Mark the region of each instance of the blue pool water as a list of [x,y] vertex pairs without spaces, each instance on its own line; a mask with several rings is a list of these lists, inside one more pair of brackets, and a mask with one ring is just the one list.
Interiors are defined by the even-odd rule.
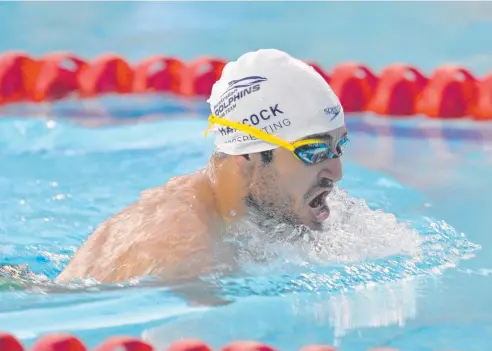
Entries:
[[[165,345],[182,337],[199,337],[217,347],[233,339],[257,339],[290,350],[308,343],[327,343],[340,345],[344,350],[361,350],[375,345],[424,350],[456,347],[469,350],[483,350],[491,340],[491,311],[489,293],[491,288],[490,241],[491,172],[490,125],[468,122],[448,123],[444,126],[418,118],[399,122],[367,115],[349,115],[347,121],[353,141],[345,156],[345,176],[332,202],[334,223],[322,237],[322,249],[318,251],[301,246],[288,248],[271,245],[265,250],[279,254],[279,258],[261,267],[245,261],[242,273],[236,276],[210,278],[218,293],[234,303],[218,307],[192,307],[163,286],[147,286],[144,282],[132,287],[114,289],[92,286],[74,291],[54,292],[42,282],[30,291],[3,292],[0,301],[0,326],[22,338],[28,345],[46,332],[68,331],[80,336],[91,346],[116,333],[142,336],[158,345]],[[206,105],[202,102],[182,104],[177,100],[162,98],[112,98],[83,103],[69,100],[50,109],[57,119],[24,118],[13,115],[14,107],[3,111],[7,117],[0,120],[1,157],[0,182],[2,210],[0,219],[1,263],[28,264],[36,279],[54,278],[97,224],[136,199],[143,189],[164,183],[171,176],[193,171],[206,163],[213,146],[211,140],[203,139]],[[154,113],[163,117],[138,124],[127,124],[90,128],[79,124],[94,103],[101,107],[115,124],[127,119],[125,103],[133,107],[132,120],[142,120],[151,105]]]
[[[265,246],[266,251],[279,257],[263,267],[244,260],[242,273],[234,277],[210,277],[216,292],[234,302],[221,307],[192,307],[164,287],[141,282],[131,287],[118,288],[89,285],[76,291],[55,290],[48,282],[61,271],[73,253],[101,221],[136,199],[143,189],[163,183],[171,176],[190,172],[206,164],[213,142],[202,138],[207,107],[203,102],[164,97],[110,97],[82,102],[69,100],[55,105],[17,106],[1,108],[0,112],[0,264],[27,264],[37,284],[26,291],[0,291],[0,329],[14,333],[28,345],[47,332],[69,331],[81,337],[90,347],[115,334],[140,336],[162,346],[182,337],[198,337],[216,347],[235,339],[257,339],[290,351],[309,343],[337,344],[344,350],[363,350],[374,345],[428,351],[439,349],[488,350],[492,337],[491,278],[492,228],[492,126],[488,123],[426,121],[422,118],[400,121],[366,115],[347,116],[352,141],[345,157],[345,176],[332,202],[334,209],[330,230],[322,235],[322,248]],[[19,49],[38,55],[57,50],[69,50],[89,58],[112,50],[134,61],[156,53],[171,54],[189,60],[205,53],[230,59],[258,47],[276,47],[316,61],[328,68],[344,60],[360,60],[377,70],[398,60],[415,64],[427,73],[443,62],[461,63],[480,75],[490,69],[489,34],[492,28],[489,2],[434,3],[386,2],[237,3],[130,3],[56,3],[14,2],[0,4],[0,30],[11,34],[0,39],[0,51]]]

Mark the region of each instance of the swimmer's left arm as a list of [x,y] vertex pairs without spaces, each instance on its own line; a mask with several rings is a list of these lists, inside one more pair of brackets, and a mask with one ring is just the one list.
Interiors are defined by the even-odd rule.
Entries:
[[135,267],[139,271],[146,271],[145,275],[154,277],[170,288],[173,293],[185,299],[190,305],[199,306],[214,306],[227,304],[231,302],[221,297],[220,296],[220,290],[218,286],[210,282],[200,279],[201,276],[205,276],[211,273],[210,253],[197,242],[193,250],[187,253],[176,247],[173,255],[172,262],[170,257],[166,258],[150,258],[148,250],[144,257],[140,256],[136,264],[141,265],[142,270]]
[[160,265],[149,274],[164,280],[170,287],[173,293],[185,299],[189,304],[197,306],[214,306],[227,304],[231,302],[221,297],[220,296],[220,290],[218,286],[210,282],[200,279],[200,277],[208,275],[212,272],[212,249],[200,240],[196,241],[192,240],[188,243],[194,248],[184,248],[174,247],[174,258],[172,263],[167,262]]
[[[181,296],[194,305],[222,305],[230,302],[219,296],[219,288],[212,283],[201,280],[200,277],[209,275],[212,271],[213,259],[212,237],[209,232],[207,227],[199,218],[182,215],[178,213],[167,220],[163,219],[166,224],[154,226],[154,228],[160,228],[159,234],[147,235],[147,240],[143,240],[133,246],[129,255],[132,259],[132,271],[139,272],[140,276],[144,275],[153,276],[166,282],[177,295]],[[124,277],[125,281],[130,277]]]

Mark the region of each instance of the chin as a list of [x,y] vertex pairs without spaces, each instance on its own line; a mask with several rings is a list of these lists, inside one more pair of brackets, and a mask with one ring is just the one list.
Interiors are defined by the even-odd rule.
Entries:
[[317,222],[312,222],[308,225],[307,225],[311,230],[320,231],[322,230],[324,226],[323,223]]

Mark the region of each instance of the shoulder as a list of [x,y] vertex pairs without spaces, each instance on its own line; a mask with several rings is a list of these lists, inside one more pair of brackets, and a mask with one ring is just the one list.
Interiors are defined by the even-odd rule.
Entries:
[[136,247],[156,245],[159,247],[172,245],[178,247],[190,241],[199,242],[209,235],[209,224],[204,213],[205,209],[192,203],[182,196],[175,196],[174,191],[170,190],[165,187],[158,187],[144,191],[137,202],[127,207],[100,225],[93,235],[105,237],[106,244],[110,247]]
[[130,205],[100,225],[75,255],[63,276],[86,277],[90,276],[100,281],[107,282],[124,280],[134,276],[142,276],[165,270],[175,271],[177,266],[184,267],[196,260],[205,260],[210,256],[211,238],[210,226],[203,208],[187,200],[182,196],[175,196],[175,190],[164,186],[147,190],[142,193],[138,201]]

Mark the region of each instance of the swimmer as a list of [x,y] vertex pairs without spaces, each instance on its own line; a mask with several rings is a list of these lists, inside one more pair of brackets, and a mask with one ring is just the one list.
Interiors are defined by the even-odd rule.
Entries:
[[57,282],[65,283],[74,278],[90,278],[106,283],[126,281],[134,277],[153,276],[172,282],[191,279],[211,273],[220,265],[234,267],[234,250],[228,242],[232,231],[243,223],[254,223],[263,228],[284,228],[282,234],[321,230],[330,213],[326,200],[335,185],[342,177],[341,153],[348,140],[344,119],[344,112],[339,100],[328,84],[311,66],[279,50],[263,49],[247,53],[226,65],[219,80],[214,84],[209,101],[211,112],[207,132],[215,134],[215,149],[206,167],[191,174],[171,178],[167,184],[142,192],[140,199],[100,225],[79,250],[65,269],[57,278]]

